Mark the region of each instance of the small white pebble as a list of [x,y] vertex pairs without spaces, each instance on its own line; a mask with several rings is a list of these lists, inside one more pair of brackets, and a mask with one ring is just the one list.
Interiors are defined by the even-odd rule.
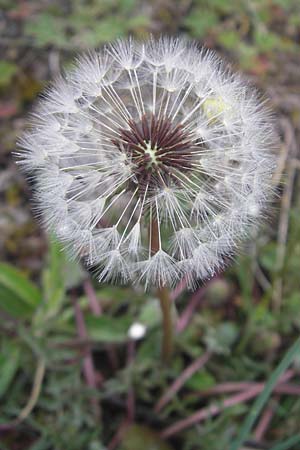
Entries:
[[146,333],[146,326],[143,324],[138,322],[134,322],[130,327],[128,331],[128,335],[131,339],[136,340],[143,338]]

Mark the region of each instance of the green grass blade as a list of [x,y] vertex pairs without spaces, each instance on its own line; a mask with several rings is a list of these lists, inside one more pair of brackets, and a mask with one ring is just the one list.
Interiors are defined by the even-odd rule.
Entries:
[[299,443],[300,443],[300,434],[297,434],[286,440],[277,444],[270,449],[271,450],[288,450],[292,448],[295,445]]
[[237,438],[233,443],[230,448],[230,450],[238,450],[243,444],[248,437],[255,422],[262,409],[268,400],[272,392],[272,391],[281,375],[282,375],[289,366],[298,352],[300,352],[300,338],[298,338],[294,344],[290,348],[286,353],[284,357],[280,363],[277,367],[273,372],[263,391],[257,398],[254,404],[246,418],[244,422]]
[[42,300],[42,292],[29,280],[26,277],[21,271],[6,263],[0,263],[0,308],[2,309],[14,317],[22,318],[30,316],[40,304]]
[[16,269],[12,266],[5,263],[0,263],[0,282],[5,288],[9,289],[17,294],[20,298],[23,301],[29,305],[35,307],[39,305],[42,299],[41,291],[29,280],[25,277],[21,271]]

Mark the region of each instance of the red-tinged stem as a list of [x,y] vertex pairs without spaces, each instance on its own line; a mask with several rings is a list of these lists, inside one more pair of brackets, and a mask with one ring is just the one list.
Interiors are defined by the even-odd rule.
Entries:
[[190,321],[193,316],[194,312],[202,300],[204,294],[206,290],[206,286],[204,286],[197,290],[192,296],[187,306],[179,318],[178,318],[176,326],[176,330],[178,333],[182,332],[186,328]]
[[202,368],[207,362],[211,356],[211,352],[207,351],[206,353],[197,359],[181,373],[181,374],[170,387],[160,399],[159,399],[154,408],[155,412],[159,412],[174,396],[191,376]]
[[276,409],[274,404],[271,400],[271,404],[269,404],[263,413],[261,418],[259,422],[254,431],[254,436],[255,438],[258,442],[262,440],[272,420],[274,413]]
[[162,438],[167,438],[176,434],[183,430],[201,422],[206,419],[213,417],[217,415],[225,409],[249,400],[255,397],[260,393],[262,389],[256,386],[251,389],[245,392],[240,393],[235,395],[228,398],[219,406],[213,404],[207,407],[202,409],[195,413],[185,419],[176,422],[172,425],[164,430],[161,434]]
[[[87,297],[89,303],[89,307],[91,311],[96,317],[101,316],[103,311],[102,310],[101,305],[98,300],[96,293],[90,280],[91,279],[86,279],[83,284],[84,290]],[[113,369],[117,369],[118,365],[118,358],[115,350],[113,346],[114,345],[107,345],[106,347],[109,360]]]
[[126,418],[126,420],[122,421],[116,433],[113,437],[109,444],[107,446],[108,450],[113,450],[118,447],[122,439],[124,431],[128,428],[129,424],[129,423]]
[[184,292],[187,287],[187,282],[186,278],[183,278],[176,286],[170,294],[171,300],[173,301],[177,299],[182,293],[183,292]]
[[[92,356],[91,350],[88,348],[85,355],[83,359],[83,373],[86,380],[87,385],[95,390],[97,387],[97,378]],[[88,334],[86,328],[83,314],[76,298],[73,296],[73,301],[75,316],[76,324],[79,338],[86,340],[88,339]],[[96,399],[91,399],[91,401],[96,418],[101,418],[101,412],[99,404]]]
[[[254,387],[260,387],[264,385],[264,383],[260,383],[249,381],[244,382],[229,382],[221,383],[215,386],[204,391],[197,391],[201,397],[210,395],[221,394],[236,392],[244,391],[250,389]],[[277,385],[275,386],[274,391],[280,393],[300,395],[300,386],[295,385],[286,383],[295,375],[295,370],[291,369],[286,371],[279,381]],[[193,392],[193,397],[195,394]]]
[[[189,427],[206,419],[213,417],[217,415],[225,409],[249,400],[255,397],[263,391],[265,384],[263,383],[258,383],[250,387],[246,390],[225,399],[221,405],[212,404],[209,406],[198,411],[185,419],[175,422],[174,424],[162,431],[161,436],[165,438],[172,436]],[[289,370],[282,375],[278,381],[276,388],[278,388],[280,384],[290,379],[294,374],[294,370]]]
[[100,316],[102,313],[102,309],[97,297],[96,293],[90,280],[91,279],[86,279],[83,284],[84,290],[87,296],[89,303],[90,308],[92,312],[95,316]]
[[[128,390],[127,401],[127,418],[129,423],[133,422],[134,421],[135,413],[135,395],[133,387],[131,382]],[[128,341],[127,348],[127,362],[126,366],[129,367],[133,363],[135,356],[135,341],[131,339]]]

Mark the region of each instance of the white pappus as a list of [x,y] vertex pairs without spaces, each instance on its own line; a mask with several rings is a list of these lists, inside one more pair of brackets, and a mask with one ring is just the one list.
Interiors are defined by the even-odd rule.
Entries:
[[233,74],[213,52],[198,48],[196,44],[184,39],[164,37],[139,43],[132,39],[122,40],[78,58],[70,72],[61,76],[45,93],[32,115],[30,127],[20,140],[18,155],[21,166],[35,181],[35,201],[45,227],[56,235],[76,257],[83,258],[88,266],[95,268],[101,282],[143,282],[146,287],[175,285],[184,276],[191,287],[220,270],[234,253],[239,244],[259,222],[259,218],[272,197],[272,176],[275,166],[274,146],[276,142],[271,115],[255,91],[238,75]]

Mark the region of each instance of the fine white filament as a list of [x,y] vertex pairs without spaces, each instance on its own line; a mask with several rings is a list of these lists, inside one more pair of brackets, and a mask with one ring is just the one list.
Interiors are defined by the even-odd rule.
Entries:
[[[211,276],[225,265],[241,241],[258,222],[272,193],[271,177],[275,166],[273,150],[275,140],[269,113],[255,91],[237,75],[231,73],[213,52],[197,48],[196,44],[181,39],[163,38],[138,44],[131,39],[118,41],[99,51],[93,51],[79,58],[70,72],[62,76],[47,91],[32,115],[31,127],[20,140],[20,164],[34,178],[37,207],[45,227],[67,246],[74,256],[83,258],[88,266],[96,268],[99,281],[124,283],[141,282],[146,286],[171,286],[184,277],[192,288],[197,281]],[[130,123],[141,124],[143,120],[163,122],[180,131],[183,142],[179,148],[171,135],[167,151],[151,144],[151,135],[140,147],[132,136],[133,147],[142,154],[144,163],[131,148]],[[152,252],[152,226],[155,221],[158,233],[158,248]],[[167,153],[168,172],[161,172],[159,154],[162,162]]]

